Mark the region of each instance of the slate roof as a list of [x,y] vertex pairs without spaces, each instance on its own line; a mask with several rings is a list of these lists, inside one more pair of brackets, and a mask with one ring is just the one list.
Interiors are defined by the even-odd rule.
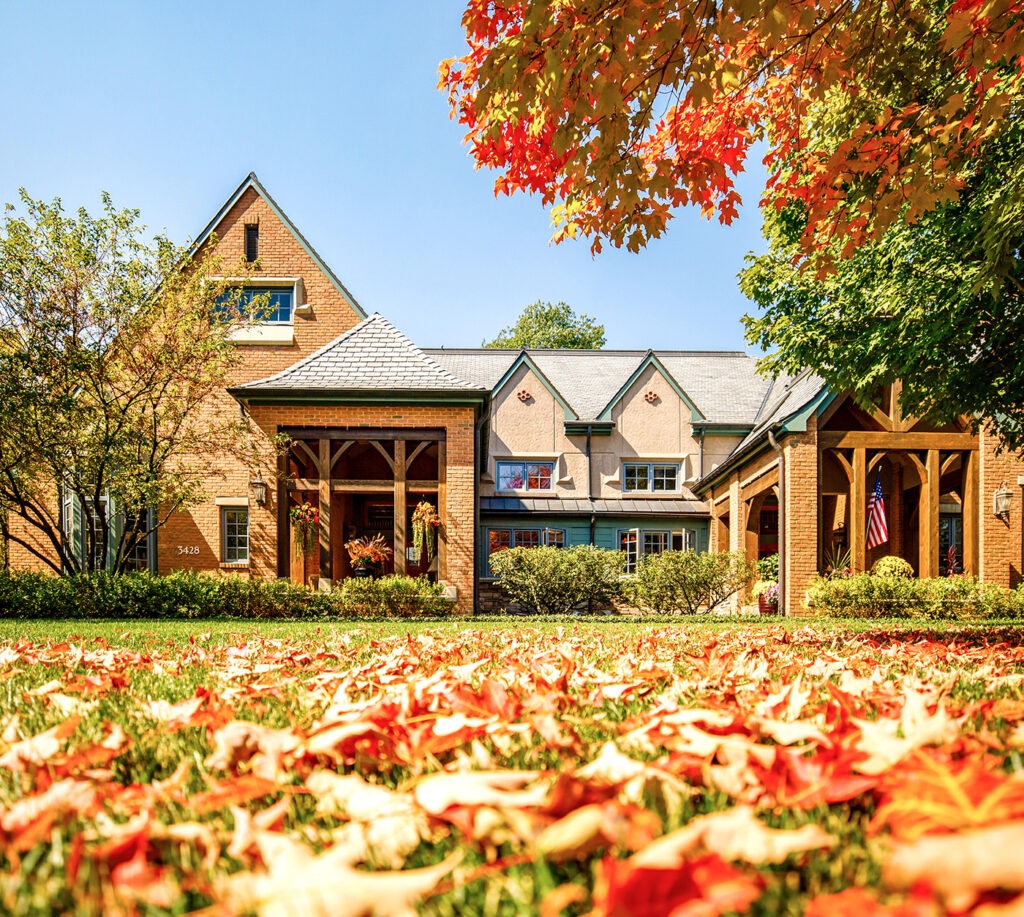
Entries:
[[[756,374],[756,359],[741,352],[652,351],[665,368],[710,423],[752,424],[771,384]],[[651,352],[635,350],[529,350],[524,351],[581,420],[595,420],[636,371]],[[518,350],[464,349],[433,348],[424,351],[450,372],[492,390],[523,352]]]
[[585,514],[596,513],[630,515],[667,515],[690,514],[705,516],[707,512],[707,504],[696,500],[647,500],[633,499],[625,500],[603,499],[564,499],[504,497],[481,497],[480,502],[481,513],[518,513]]
[[440,365],[379,314],[375,313],[326,345],[290,367],[269,377],[235,387],[232,391],[240,395],[274,391],[347,391],[486,392],[486,387],[466,381]]

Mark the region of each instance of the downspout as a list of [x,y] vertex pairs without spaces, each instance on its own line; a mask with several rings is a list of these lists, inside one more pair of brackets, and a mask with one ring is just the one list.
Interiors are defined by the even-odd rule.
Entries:
[[483,432],[484,426],[489,419],[490,401],[489,396],[479,407],[480,415],[474,425],[476,453],[474,457],[473,492],[474,529],[473,538],[474,549],[472,558],[473,582],[473,609],[474,615],[479,607],[480,578],[478,574],[480,562],[480,556],[481,546],[478,540],[481,532],[480,512],[479,480],[481,475],[480,462],[483,452]]
[[785,547],[785,468],[783,449],[776,439],[773,431],[769,427],[768,434],[768,439],[771,446],[776,452],[778,456],[779,494],[779,518],[778,522],[779,534],[779,612],[781,616],[786,614],[787,553]]
[[594,547],[595,541],[596,517],[594,512],[593,501],[593,489],[591,447],[592,425],[587,425],[586,444],[587,473],[588,481],[588,503],[590,511],[589,528],[589,544]]
[[702,479],[704,476],[704,442],[706,431],[702,429],[699,438],[699,472],[698,479]]

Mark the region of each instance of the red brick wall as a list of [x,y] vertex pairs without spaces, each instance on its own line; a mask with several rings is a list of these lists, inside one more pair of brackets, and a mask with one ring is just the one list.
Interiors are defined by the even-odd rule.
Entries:
[[[1021,582],[1022,518],[1024,507],[1018,476],[1024,475],[1024,465],[1015,453],[998,454],[998,437],[984,429],[980,435],[979,461],[980,503],[979,552],[981,560],[980,578],[985,581],[1015,588]],[[1012,494],[1009,519],[1005,520],[993,515],[993,495],[1005,481]]]

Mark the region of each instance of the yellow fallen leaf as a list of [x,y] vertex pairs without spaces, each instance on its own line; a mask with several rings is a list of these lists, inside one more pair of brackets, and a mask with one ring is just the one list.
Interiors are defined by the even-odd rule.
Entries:
[[545,781],[526,788],[522,788],[538,777],[538,771],[500,771],[444,773],[429,776],[419,783],[414,790],[414,798],[422,809],[432,815],[439,815],[452,806],[487,806],[518,807],[541,806],[547,801],[550,788]]

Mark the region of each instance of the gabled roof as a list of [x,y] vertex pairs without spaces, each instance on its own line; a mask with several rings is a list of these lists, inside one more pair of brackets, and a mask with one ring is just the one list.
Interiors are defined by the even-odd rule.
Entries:
[[683,403],[690,409],[692,422],[707,419],[662,363],[652,351],[648,351],[647,355],[631,375],[621,386],[616,394],[609,400],[597,418],[603,420],[611,420],[614,407],[618,404],[644,371],[650,367],[654,367],[659,374],[668,382],[670,386]]
[[525,366],[534,374],[563,410],[565,419],[569,420],[576,419],[577,415],[556,387],[547,376],[537,365],[526,350],[522,350],[518,356],[492,388],[492,395],[496,395],[511,379],[519,368]]
[[366,318],[367,314],[354,297],[306,239],[261,183],[254,172],[250,172],[193,242],[189,253],[194,254],[211,235],[216,228],[245,193],[251,188],[259,194],[282,223],[341,295],[361,318]]
[[698,482],[695,488],[697,493],[704,491],[716,480],[734,469],[748,457],[755,455],[767,448],[769,430],[785,433],[802,432],[806,430],[809,417],[816,411],[826,406],[831,401],[832,395],[823,380],[806,370],[795,377],[782,377],[773,381],[756,416],[754,427],[732,452],[724,462]]
[[[526,353],[534,365],[560,394],[580,420],[595,420],[653,354],[674,385],[710,424],[736,424],[745,428],[751,425],[770,383],[756,374],[756,359],[740,352],[604,350],[557,350],[527,349]],[[479,348],[467,349],[432,348],[425,351],[450,372],[493,390],[524,351]]]
[[459,378],[439,365],[377,312],[290,367],[269,377],[232,388],[231,393],[242,400],[263,396],[383,393],[390,396],[406,394],[470,394],[481,400],[487,396],[487,389]]

